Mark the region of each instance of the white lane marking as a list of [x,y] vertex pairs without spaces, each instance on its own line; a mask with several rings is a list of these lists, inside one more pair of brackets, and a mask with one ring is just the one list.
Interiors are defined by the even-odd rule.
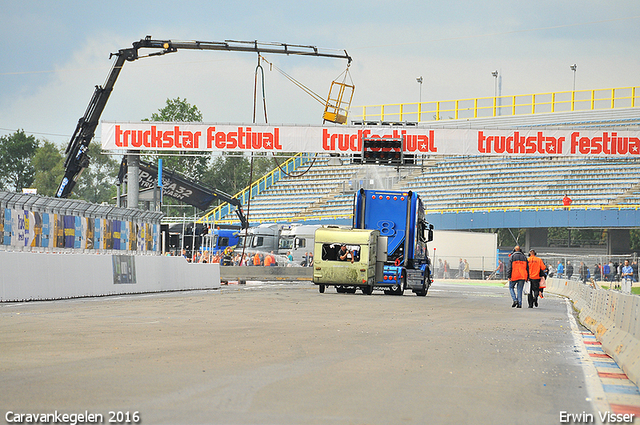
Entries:
[[[575,344],[577,348],[585,379],[586,387],[589,398],[587,400],[591,402],[596,412],[612,412],[606,397],[601,380],[595,367],[588,353],[581,334],[572,311],[572,305],[569,299],[565,298],[565,302],[567,310],[567,314]],[[594,414],[595,423],[602,424],[598,413]]]

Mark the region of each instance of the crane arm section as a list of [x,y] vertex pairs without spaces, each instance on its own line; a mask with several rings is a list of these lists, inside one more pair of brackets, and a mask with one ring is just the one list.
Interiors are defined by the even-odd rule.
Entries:
[[[190,41],[155,40],[148,36],[131,44],[133,48],[120,49],[117,53],[112,53],[111,56],[116,56],[116,60],[103,86],[97,86],[83,117],[79,119],[77,126],[65,151],[66,157],[64,164],[65,173],[56,193],[56,197],[61,198],[69,197],[81,173],[89,164],[90,159],[87,153],[89,144],[93,138],[101,116],[125,61],[134,61],[143,57],[158,56],[184,49],[195,50],[213,50],[279,54],[322,57],[347,59],[350,64],[352,58],[345,52],[322,50],[314,46],[309,46],[280,43],[266,43],[255,41],[241,41],[227,40],[222,42]],[[160,49],[144,56],[139,56],[139,50],[144,49]]]

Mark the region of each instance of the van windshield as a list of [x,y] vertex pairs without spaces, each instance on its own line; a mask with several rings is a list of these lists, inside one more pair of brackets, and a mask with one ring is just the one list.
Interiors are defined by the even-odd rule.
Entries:
[[282,249],[293,249],[293,238],[286,238],[284,237],[280,239],[279,244],[279,248]]

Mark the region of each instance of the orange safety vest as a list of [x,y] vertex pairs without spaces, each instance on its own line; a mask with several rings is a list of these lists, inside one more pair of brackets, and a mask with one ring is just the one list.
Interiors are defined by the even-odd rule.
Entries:
[[259,266],[260,264],[260,259],[259,254],[256,253],[253,259],[253,262],[254,266]]
[[527,280],[529,279],[529,273],[528,262],[526,256],[520,251],[511,254],[510,263],[508,271],[508,277],[510,281]]
[[529,265],[529,273],[530,279],[540,279],[540,272],[546,269],[546,267],[542,260],[538,257],[534,256],[530,256],[528,259]]

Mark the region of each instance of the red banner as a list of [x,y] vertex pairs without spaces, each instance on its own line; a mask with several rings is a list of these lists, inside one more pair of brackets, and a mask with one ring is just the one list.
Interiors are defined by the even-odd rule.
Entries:
[[231,125],[192,123],[156,123],[148,122],[132,123],[102,122],[102,147],[106,150],[122,150],[213,151],[344,153],[361,153],[361,138],[404,138],[404,153],[438,155],[561,156],[584,156],[623,157],[640,155],[640,131],[564,130],[522,130],[434,129],[414,127],[362,126],[327,127],[317,126]]

